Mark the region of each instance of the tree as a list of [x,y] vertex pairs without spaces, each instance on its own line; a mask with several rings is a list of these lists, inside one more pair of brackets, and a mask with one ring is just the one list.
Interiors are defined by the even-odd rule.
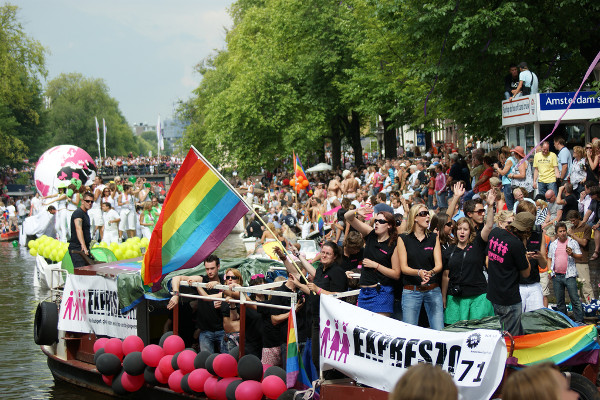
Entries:
[[6,4],[0,6],[0,144],[0,164],[11,163],[21,163],[23,158],[39,155],[44,150],[45,138],[43,127],[44,118],[42,92],[40,78],[46,77],[45,60],[45,50],[39,42],[27,36],[17,18],[18,7]]
[[[103,142],[102,119],[106,120],[107,130],[107,156],[122,155],[131,151],[138,152],[147,151],[148,147],[139,140],[135,139],[131,130],[121,112],[115,99],[109,96],[109,89],[102,79],[86,78],[78,73],[60,74],[47,84],[46,95],[50,100],[50,107],[48,113],[48,130],[51,136],[50,145],[71,144],[82,148],[95,157],[98,152],[95,118],[97,116],[100,127],[100,141]],[[104,152],[102,147],[102,157]]]

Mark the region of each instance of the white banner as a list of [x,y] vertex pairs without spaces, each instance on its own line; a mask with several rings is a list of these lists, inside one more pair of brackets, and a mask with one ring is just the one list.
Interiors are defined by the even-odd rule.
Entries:
[[418,363],[427,363],[438,365],[451,374],[458,387],[462,399],[489,399],[502,380],[507,353],[505,342],[498,331],[480,329],[468,332],[457,333],[431,330],[408,324],[370,312],[328,296],[321,296],[320,319],[320,366],[322,370],[334,369],[338,370],[362,384],[390,392],[407,368]]
[[136,308],[125,314],[120,314],[119,307],[116,281],[99,276],[69,275],[64,290],[59,315],[58,329],[61,330],[102,335],[124,339],[128,336],[137,334]]

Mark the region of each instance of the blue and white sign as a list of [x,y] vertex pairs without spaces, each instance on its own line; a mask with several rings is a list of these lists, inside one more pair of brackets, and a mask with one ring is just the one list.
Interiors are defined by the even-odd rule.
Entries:
[[[562,92],[560,93],[539,93],[540,100],[539,103],[540,110],[562,110],[564,111],[571,102],[576,92]],[[590,92],[580,92],[574,103],[569,110],[580,109],[600,109],[600,97],[595,97],[596,93],[592,91]]]
[[416,137],[417,135],[417,146],[425,146],[426,144],[425,133],[423,132],[417,132]]

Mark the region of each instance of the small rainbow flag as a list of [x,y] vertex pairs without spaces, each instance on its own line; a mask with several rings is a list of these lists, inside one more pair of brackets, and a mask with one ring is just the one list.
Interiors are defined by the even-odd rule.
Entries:
[[[298,183],[298,179],[300,176],[304,180],[308,179],[307,178],[301,163],[297,155],[296,156],[294,151],[293,153],[294,173],[294,178]],[[295,189],[297,193],[299,192],[301,188],[296,183],[295,188]],[[308,186],[306,189],[307,193],[309,189],[309,187]]]
[[297,338],[297,325],[295,308],[291,308],[289,313],[288,322],[287,345],[286,374],[286,383],[288,388],[296,388],[303,391],[313,386],[308,376],[303,364],[302,358],[299,353]]
[[193,146],[189,151],[174,180],[165,200],[158,220],[152,234],[142,265],[142,277],[145,285],[159,281],[161,276],[176,270],[195,267],[216,249],[233,229],[239,220],[249,209],[245,202],[221,178],[214,168]]
[[[519,336],[514,338],[515,346],[513,354],[518,360],[519,364],[530,365],[542,362],[549,361],[558,364],[562,363],[582,352],[600,349],[600,345],[596,342],[597,332],[595,325],[585,325],[576,327],[547,332]],[[507,347],[510,347],[510,340],[506,337]]]
[[322,216],[319,212],[317,219],[317,221],[318,229],[321,235],[324,233],[324,221]]

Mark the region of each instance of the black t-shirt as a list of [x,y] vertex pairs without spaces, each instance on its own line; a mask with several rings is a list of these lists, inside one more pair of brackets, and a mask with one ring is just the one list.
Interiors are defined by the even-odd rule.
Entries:
[[[378,263],[387,268],[392,268],[392,258],[397,242],[393,242],[391,246],[388,239],[383,242],[378,242],[376,233],[373,229],[365,238],[364,258],[369,259]],[[371,286],[379,283],[385,286],[391,286],[394,280],[384,275],[380,272],[373,268],[369,268],[363,267],[358,285],[365,286]]]
[[520,271],[527,269],[529,265],[526,256],[526,249],[521,240],[511,233],[501,228],[497,227],[490,232],[488,243],[488,278],[487,297],[492,303],[500,305],[508,306],[520,303],[521,299],[519,289],[519,283]]
[[[530,258],[529,261],[531,268],[529,277],[525,278],[519,275],[520,277],[519,284],[531,284],[540,282],[540,278],[539,265],[538,260],[534,258]],[[527,242],[526,251],[540,251],[541,247],[541,242],[543,237],[542,232],[533,231],[530,237]]]
[[504,79],[505,85],[504,84],[505,92],[509,92],[509,95],[512,96],[512,92],[510,91],[517,89],[519,82],[519,76],[515,77],[514,78],[512,74],[509,74],[505,76],[505,81]]
[[[407,262],[409,267],[417,270],[421,269],[426,270],[433,270],[435,266],[434,255],[434,251],[436,244],[437,234],[433,233],[427,234],[422,241],[419,241],[413,233],[400,235],[407,251]],[[421,285],[421,279],[417,276],[402,275],[402,281],[403,285]],[[441,284],[441,274],[436,274],[427,282],[430,284],[436,283]]]
[[[279,346],[281,344],[281,340],[280,325],[274,325],[271,321],[271,316],[275,313],[279,313],[282,311],[280,310],[268,307],[263,307],[259,306],[258,311],[262,318],[262,328],[263,332],[262,339],[262,344],[264,348],[270,348]],[[269,300],[264,303],[272,304],[276,304],[275,302],[278,296],[274,296]]]
[[282,223],[284,223],[288,225],[288,226],[292,228],[296,226],[297,222],[297,219],[291,214],[289,214],[282,218]]
[[[207,331],[214,332],[223,330],[223,322],[221,308],[215,308],[215,302],[213,301],[198,300],[197,313],[197,320],[198,328],[202,331]],[[212,289],[210,290],[204,289],[207,294],[210,295],[221,292],[217,289]],[[206,283],[210,281],[207,276],[203,276],[202,282]],[[223,277],[219,276],[220,285],[223,281]],[[227,302],[222,301],[222,305]]]
[[245,354],[253,354],[260,358],[262,355],[263,324],[261,314],[256,310],[246,306],[245,323]]
[[262,238],[263,232],[261,228],[261,224],[257,221],[255,220],[251,222],[250,223],[246,228],[247,236],[249,237]]
[[473,296],[480,295],[486,292],[487,284],[483,271],[485,263],[486,248],[487,244],[483,240],[480,235],[477,235],[472,243],[468,244],[464,250],[455,245],[451,245],[442,252],[444,265],[444,269],[449,269],[449,286],[455,285],[459,285],[462,291],[461,297]]
[[73,222],[77,219],[82,219],[82,228],[84,239],[86,246],[89,251],[89,245],[91,241],[90,224],[90,219],[88,214],[79,207],[72,213],[70,224],[71,233],[71,237],[69,243],[69,250],[74,250],[81,251],[82,248],[76,233],[75,222]]
[[[313,281],[314,284],[320,288],[329,292],[342,292],[347,290],[347,278],[344,269],[336,262],[332,263],[324,272],[322,263],[319,261]],[[318,321],[320,316],[320,296],[310,292],[309,299],[313,321]]]
[[462,169],[461,165],[457,162],[453,162],[455,163],[451,166],[449,173],[449,176],[453,178],[453,183],[455,183],[463,179],[462,173]]
[[[287,318],[286,320],[275,326],[279,328],[279,336],[280,344],[287,342]],[[271,300],[271,304],[278,305],[287,306],[291,306],[291,300],[289,297],[277,296],[272,296]],[[288,310],[272,308],[271,311],[271,315],[275,315],[288,314],[289,312]],[[285,283],[284,283],[279,287],[273,290],[278,291],[290,293],[293,291],[287,287]]]
[[578,211],[578,202],[576,197],[574,194],[570,194],[564,198],[564,200],[566,204],[563,205],[562,212],[562,216],[561,220],[565,221],[567,220],[566,216],[569,211],[572,210]]
[[361,265],[364,257],[364,249],[361,248],[359,252],[355,254],[348,256],[343,255],[341,262],[341,266],[345,271],[349,271],[353,269],[358,268],[358,265]]
[[427,183],[427,179],[426,175],[424,171],[420,171],[417,176],[418,181],[419,179],[419,184],[422,185],[426,184]]

